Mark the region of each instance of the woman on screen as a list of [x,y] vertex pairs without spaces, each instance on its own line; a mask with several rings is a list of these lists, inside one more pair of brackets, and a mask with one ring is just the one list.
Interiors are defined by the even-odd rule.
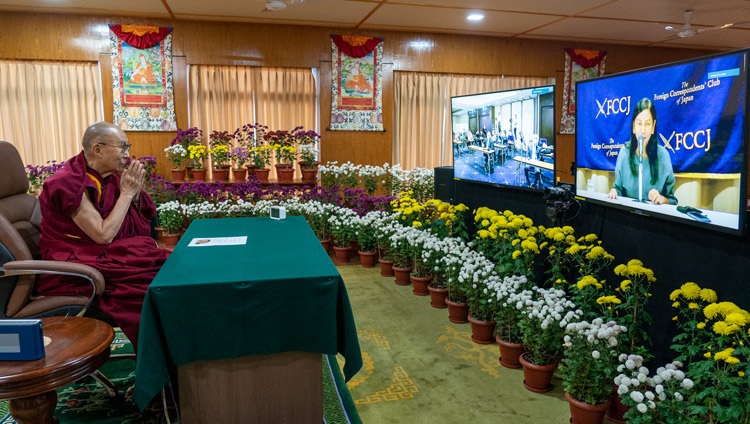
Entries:
[[[636,104],[632,119],[631,138],[619,151],[615,169],[615,179],[614,186],[608,194],[608,198],[615,199],[619,196],[623,196],[641,200],[647,200],[655,204],[677,204],[677,199],[674,194],[675,178],[670,157],[666,149],[658,144],[655,128],[657,123],[655,106],[649,98],[643,98]],[[642,190],[639,195],[639,174],[641,172]]]

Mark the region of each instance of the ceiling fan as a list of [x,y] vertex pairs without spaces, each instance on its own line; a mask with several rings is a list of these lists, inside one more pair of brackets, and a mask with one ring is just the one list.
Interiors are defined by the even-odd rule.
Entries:
[[257,0],[264,2],[266,7],[262,12],[270,12],[282,10],[290,6],[305,3],[311,0]]
[[690,20],[694,11],[689,9],[684,11],[685,23],[680,27],[676,27],[672,25],[664,25],[665,30],[676,32],[678,37],[683,38],[692,37],[700,33],[707,31],[723,29],[729,28],[736,25],[748,23],[749,21],[736,22],[712,27],[696,29],[691,26]]

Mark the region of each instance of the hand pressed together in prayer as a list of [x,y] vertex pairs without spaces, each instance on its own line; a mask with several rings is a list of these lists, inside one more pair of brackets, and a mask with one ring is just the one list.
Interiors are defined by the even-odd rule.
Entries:
[[133,160],[124,170],[121,175],[120,184],[121,195],[137,198],[142,189],[144,183],[145,173],[146,173],[144,165],[139,160]]

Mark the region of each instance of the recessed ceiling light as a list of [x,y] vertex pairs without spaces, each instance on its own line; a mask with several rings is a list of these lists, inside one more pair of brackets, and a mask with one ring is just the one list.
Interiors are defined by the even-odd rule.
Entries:
[[472,13],[467,16],[467,20],[472,21],[479,21],[483,19],[484,17],[484,15],[480,13]]

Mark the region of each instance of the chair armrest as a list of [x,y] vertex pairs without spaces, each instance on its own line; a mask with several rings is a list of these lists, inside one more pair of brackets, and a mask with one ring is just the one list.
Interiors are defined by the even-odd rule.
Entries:
[[7,275],[40,274],[55,274],[75,276],[88,280],[93,286],[95,295],[100,295],[104,293],[105,285],[105,280],[102,274],[96,269],[87,265],[71,262],[38,260],[19,260],[6,262],[0,269]]

